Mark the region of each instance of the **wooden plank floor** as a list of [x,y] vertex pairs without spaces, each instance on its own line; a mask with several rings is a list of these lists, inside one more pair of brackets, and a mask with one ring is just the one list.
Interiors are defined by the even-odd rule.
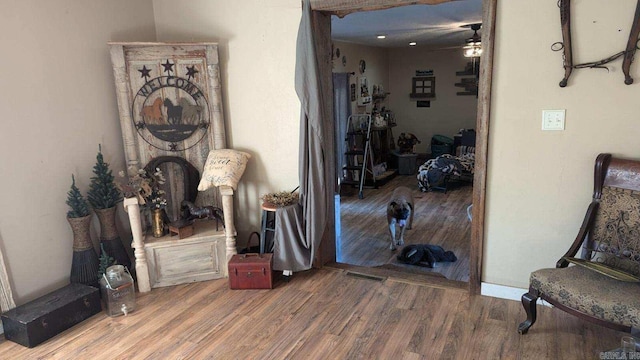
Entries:
[[[471,224],[467,217],[466,209],[472,202],[472,185],[456,186],[446,193],[438,192],[420,192],[415,175],[399,175],[378,189],[364,189],[364,199],[359,199],[356,192],[351,196],[341,196],[341,241],[337,246],[338,252],[337,261],[341,263],[371,267],[382,267],[395,268],[410,272],[427,273],[439,273],[451,280],[469,282],[469,263]],[[403,264],[396,260],[401,248],[395,251],[389,250],[390,238],[386,217],[386,210],[390,196],[396,186],[406,186],[413,190],[415,204],[413,228],[405,232],[405,245],[414,244],[435,244],[454,252],[459,259],[454,263],[441,262],[433,269]]]
[[0,359],[340,359],[598,359],[600,352],[618,347],[622,334],[590,324],[552,308],[539,307],[539,319],[526,336],[517,334],[517,325],[525,318],[520,302],[479,296],[469,298],[467,291],[409,284],[388,279],[377,281],[349,275],[346,270],[325,268],[295,274],[289,283],[277,282],[274,290],[229,290],[226,279],[209,281],[156,289],[137,298],[137,310],[125,317],[109,318],[102,312],[32,349],[0,339]]

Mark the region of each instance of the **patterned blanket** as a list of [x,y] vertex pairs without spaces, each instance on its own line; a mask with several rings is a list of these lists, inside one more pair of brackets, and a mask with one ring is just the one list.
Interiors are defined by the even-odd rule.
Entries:
[[475,153],[468,153],[458,157],[447,154],[439,156],[434,159],[427,160],[424,164],[419,167],[417,178],[420,190],[424,192],[429,191],[432,187],[442,185],[447,175],[472,175],[474,171],[475,157]]

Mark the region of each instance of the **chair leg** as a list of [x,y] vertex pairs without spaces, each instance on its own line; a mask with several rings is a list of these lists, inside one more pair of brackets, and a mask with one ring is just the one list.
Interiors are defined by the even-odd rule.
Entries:
[[527,314],[527,319],[523,322],[519,324],[518,329],[519,334],[526,334],[529,328],[536,322],[537,314],[536,303],[539,296],[538,291],[530,289],[528,293],[523,294],[521,299],[524,309]]

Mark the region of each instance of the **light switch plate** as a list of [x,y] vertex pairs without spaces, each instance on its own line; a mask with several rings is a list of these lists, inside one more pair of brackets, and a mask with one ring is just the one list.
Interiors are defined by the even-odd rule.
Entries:
[[542,110],[542,130],[561,131],[565,129],[565,109],[559,110]]

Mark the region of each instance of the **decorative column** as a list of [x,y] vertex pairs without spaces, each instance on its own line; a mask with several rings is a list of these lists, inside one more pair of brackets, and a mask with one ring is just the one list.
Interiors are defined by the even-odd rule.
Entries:
[[123,202],[124,208],[128,214],[133,237],[132,246],[134,249],[136,276],[137,276],[138,288],[141,293],[149,292],[151,290],[148,266],[144,245],[144,236],[141,223],[139,206],[137,198],[125,198]]
[[222,196],[222,205],[224,216],[225,227],[226,249],[226,254],[227,264],[233,255],[237,254],[236,243],[236,231],[234,226],[233,197],[233,189],[229,186],[220,186],[219,189]]

